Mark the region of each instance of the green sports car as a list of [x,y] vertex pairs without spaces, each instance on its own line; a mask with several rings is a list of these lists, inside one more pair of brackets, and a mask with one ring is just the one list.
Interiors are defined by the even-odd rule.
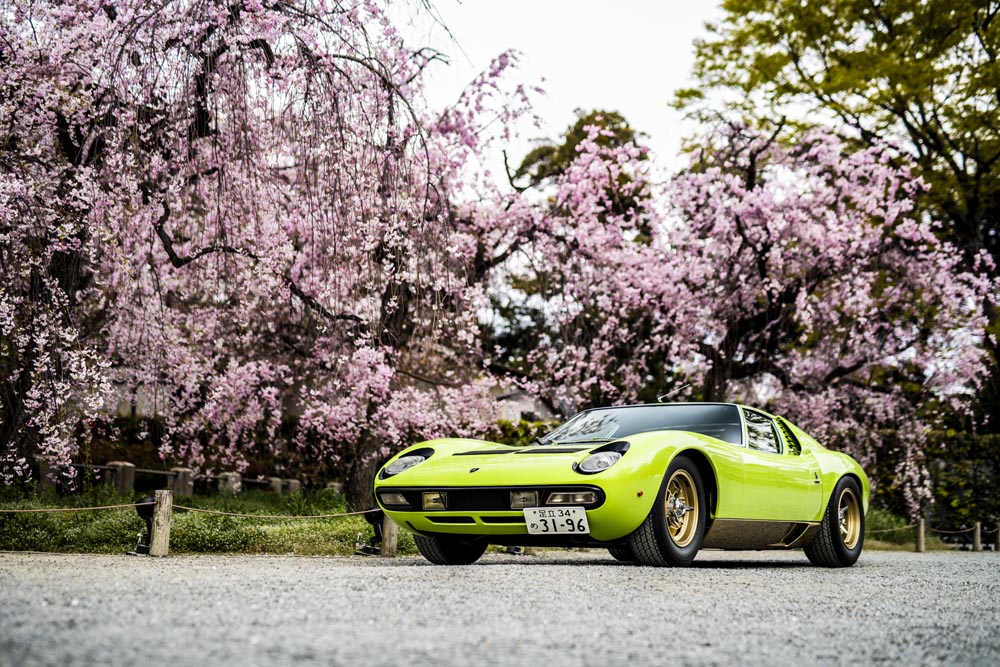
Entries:
[[375,494],[381,509],[398,524],[411,530],[421,554],[435,564],[470,564],[481,557],[488,545],[603,547],[617,559],[658,566],[688,566],[700,549],[802,549],[814,564],[838,568],[854,564],[862,551],[870,490],[866,474],[851,456],[828,450],[789,421],[746,406],[720,403],[667,403],[593,409],[581,412],[527,448],[466,439],[437,439],[411,446],[388,461],[376,475]]

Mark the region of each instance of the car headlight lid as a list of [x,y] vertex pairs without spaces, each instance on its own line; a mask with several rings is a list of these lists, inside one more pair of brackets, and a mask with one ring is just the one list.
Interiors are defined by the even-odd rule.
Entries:
[[383,472],[387,476],[391,476],[396,475],[425,461],[427,457],[422,455],[407,455],[399,458],[386,465]]
[[578,464],[578,471],[588,474],[592,474],[600,472],[609,468],[622,458],[622,453],[617,451],[600,451],[590,455]]

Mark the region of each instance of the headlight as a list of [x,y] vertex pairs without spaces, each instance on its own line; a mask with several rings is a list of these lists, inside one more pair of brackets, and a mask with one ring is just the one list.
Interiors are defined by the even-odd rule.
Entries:
[[587,474],[592,474],[600,472],[609,468],[622,458],[622,453],[615,451],[602,451],[590,455],[581,462],[577,467],[578,471]]
[[383,471],[385,477],[396,475],[425,461],[427,457],[420,455],[407,455],[399,458],[393,461],[386,466]]

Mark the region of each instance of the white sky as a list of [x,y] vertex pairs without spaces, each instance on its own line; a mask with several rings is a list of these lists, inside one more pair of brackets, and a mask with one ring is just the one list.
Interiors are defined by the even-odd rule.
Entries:
[[[510,47],[522,52],[519,77],[527,83],[540,83],[547,93],[535,108],[546,124],[542,131],[545,138],[556,139],[575,121],[574,109],[603,109],[620,112],[636,130],[647,133],[646,140],[662,166],[677,167],[682,163],[678,156],[681,139],[694,128],[669,106],[675,90],[690,84],[694,38],[705,35],[704,23],[720,18],[719,0],[432,0],[435,9],[456,40],[452,42],[440,26],[428,25],[413,29],[414,46],[431,45],[448,54],[450,65],[435,65],[426,93],[432,107],[443,107],[453,102],[466,84],[487,67],[492,58]],[[511,146],[511,163],[515,166],[531,145]]]

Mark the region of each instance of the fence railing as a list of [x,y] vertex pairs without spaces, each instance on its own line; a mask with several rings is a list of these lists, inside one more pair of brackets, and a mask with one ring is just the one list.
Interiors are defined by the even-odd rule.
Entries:
[[915,522],[904,526],[889,529],[867,530],[865,536],[899,532],[912,529],[914,533],[915,551],[919,553],[926,552],[926,533],[929,532],[944,536],[954,536],[971,535],[972,540],[971,549],[977,552],[983,551],[983,535],[992,535],[994,540],[992,544],[994,549],[1000,553],[1000,522],[991,529],[984,529],[981,521],[975,521],[973,526],[957,530],[946,530],[927,527],[924,518],[918,518]]
[[[177,496],[194,496],[195,475],[192,469],[184,467],[173,467],[168,470],[138,468],[132,462],[115,460],[102,465],[92,464],[71,464],[76,470],[93,472],[97,480],[113,488],[121,494],[131,494],[135,492],[137,475],[164,477],[164,487]],[[223,472],[216,475],[206,475],[198,478],[215,482],[217,490],[222,493],[238,493],[246,486],[253,486],[282,494],[297,494],[303,486],[299,479],[272,476],[261,479],[244,478],[237,472]],[[50,468],[46,460],[38,456],[39,478],[43,484],[54,484]],[[341,485],[333,484],[336,489]]]

